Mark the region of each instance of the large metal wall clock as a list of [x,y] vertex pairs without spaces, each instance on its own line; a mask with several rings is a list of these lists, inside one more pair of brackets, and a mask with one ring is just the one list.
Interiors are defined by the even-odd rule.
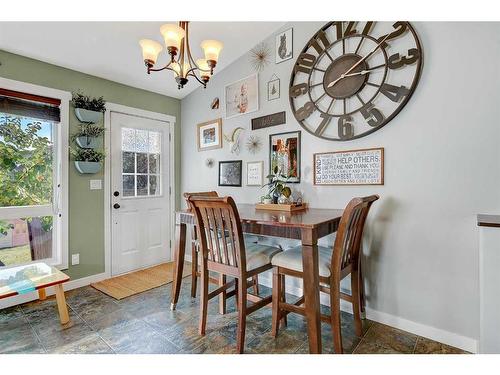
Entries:
[[344,141],[359,138],[376,131],[393,119],[408,102],[417,85],[421,73],[423,57],[421,45],[414,29],[408,22],[360,22],[354,21],[344,22],[339,21],[328,23],[316,33],[303,49],[297,59],[291,75],[289,95],[292,112],[302,127],[313,135],[329,140]]

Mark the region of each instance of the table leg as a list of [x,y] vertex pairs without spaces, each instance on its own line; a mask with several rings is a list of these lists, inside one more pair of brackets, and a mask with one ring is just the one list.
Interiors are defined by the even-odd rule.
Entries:
[[309,346],[310,353],[315,354],[319,354],[322,352],[320,311],[319,280],[318,254],[317,239],[314,233],[303,233],[302,238],[303,277],[303,284],[305,301],[305,305]]
[[181,223],[177,223],[175,233],[174,265],[172,288],[171,305],[171,310],[175,310],[178,301],[182,279],[184,262],[185,251],[186,235],[186,224]]
[[63,325],[69,322],[69,316],[67,307],[65,297],[63,286],[62,284],[58,284],[54,286],[54,287],[56,295],[57,306],[58,308],[60,320]]
[[46,299],[46,292],[45,288],[40,288],[42,289],[38,289],[39,300],[43,301],[44,300]]

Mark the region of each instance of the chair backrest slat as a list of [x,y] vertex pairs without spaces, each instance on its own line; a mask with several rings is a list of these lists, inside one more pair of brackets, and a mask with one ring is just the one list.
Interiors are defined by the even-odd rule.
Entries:
[[331,268],[333,277],[339,278],[342,270],[350,265],[357,269],[359,258],[359,254],[364,226],[369,210],[374,201],[379,199],[378,194],[360,198],[353,198],[346,207],[341,218],[334,245]]
[[241,272],[245,272],[246,268],[245,248],[240,219],[235,203],[231,197],[213,197],[193,195],[187,198],[192,210],[194,211],[197,229],[203,256],[212,261],[227,266],[233,267]]

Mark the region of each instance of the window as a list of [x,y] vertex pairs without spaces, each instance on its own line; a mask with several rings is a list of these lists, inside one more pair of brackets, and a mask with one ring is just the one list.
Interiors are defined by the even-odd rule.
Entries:
[[122,128],[121,138],[122,140],[122,189],[124,197],[138,197],[157,196],[161,194],[161,168],[160,163],[161,141],[161,133],[159,132],[129,128]]
[[0,88],[0,185],[2,186],[0,194],[0,266],[8,266],[42,260],[50,264],[60,265],[64,263],[62,251],[63,238],[65,238],[62,211],[63,193],[62,186],[62,148],[68,137],[63,137],[60,118],[60,100],[13,91]]

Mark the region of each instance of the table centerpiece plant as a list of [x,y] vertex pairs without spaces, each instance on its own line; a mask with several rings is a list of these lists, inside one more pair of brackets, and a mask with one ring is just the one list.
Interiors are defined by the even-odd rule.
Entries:
[[291,189],[287,185],[289,178],[288,176],[284,175],[278,167],[279,166],[275,166],[273,171],[274,172],[265,177],[271,180],[266,184],[262,187],[269,187],[268,193],[266,197],[268,196],[272,197],[273,203],[277,204],[281,197],[286,198],[282,200],[282,203],[288,202],[291,195]]

